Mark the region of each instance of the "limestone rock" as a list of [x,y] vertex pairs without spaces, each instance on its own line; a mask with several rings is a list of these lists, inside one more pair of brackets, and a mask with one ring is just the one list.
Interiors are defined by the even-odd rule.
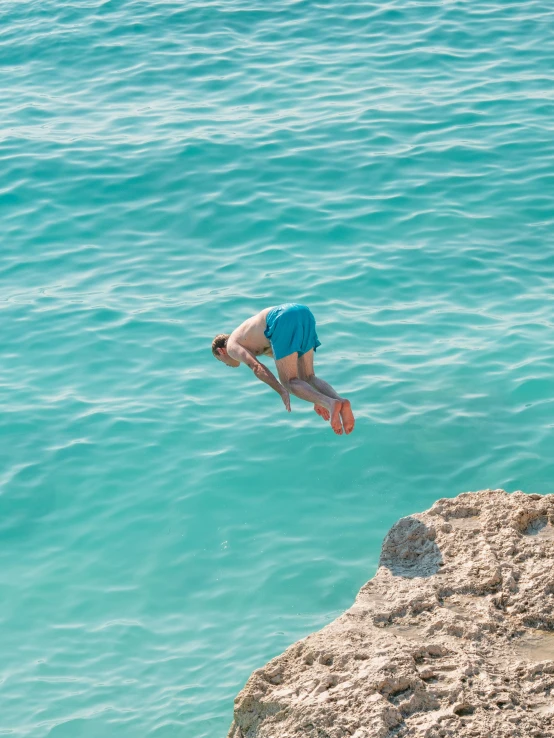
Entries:
[[379,569],[374,578],[362,587],[353,606],[328,626],[288,648],[286,652],[254,672],[235,701],[234,720],[227,738],[440,738],[444,736],[498,738],[511,736],[554,738],[554,495],[508,494],[501,490],[486,490],[437,501],[428,512],[403,518],[392,527],[383,543]]

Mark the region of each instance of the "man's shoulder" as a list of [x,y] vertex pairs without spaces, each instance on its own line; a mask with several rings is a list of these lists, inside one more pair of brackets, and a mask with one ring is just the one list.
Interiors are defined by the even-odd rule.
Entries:
[[229,336],[226,343],[227,347],[228,348],[233,346],[234,345],[240,345],[240,341],[238,340],[237,331],[239,329],[235,329]]

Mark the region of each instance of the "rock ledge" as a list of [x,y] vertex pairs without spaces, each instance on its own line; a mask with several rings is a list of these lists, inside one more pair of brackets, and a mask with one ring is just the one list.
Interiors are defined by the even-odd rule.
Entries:
[[378,572],[360,591],[353,606],[324,629],[305,638],[253,674],[236,699],[234,720],[227,738],[441,738],[446,735],[461,738],[554,737],[554,496],[486,490],[437,501],[427,512],[400,519],[385,536]]

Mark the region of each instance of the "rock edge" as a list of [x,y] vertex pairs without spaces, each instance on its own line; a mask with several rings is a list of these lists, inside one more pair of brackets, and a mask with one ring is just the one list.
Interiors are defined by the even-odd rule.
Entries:
[[429,511],[400,519],[385,536],[377,575],[362,587],[352,607],[325,628],[301,640],[253,674],[235,700],[234,719],[227,738],[440,738],[444,736],[502,738],[510,736],[554,737],[554,496],[486,490],[438,500]]

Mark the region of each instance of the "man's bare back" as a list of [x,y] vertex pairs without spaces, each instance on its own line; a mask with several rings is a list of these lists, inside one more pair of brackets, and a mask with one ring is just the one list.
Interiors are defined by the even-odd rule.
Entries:
[[266,316],[272,308],[266,308],[246,320],[233,331],[230,335],[227,344],[227,351],[231,346],[231,352],[235,342],[249,351],[255,356],[264,355],[273,356],[270,342],[264,334],[266,327]]
[[[335,433],[340,435],[343,431],[348,434],[352,432],[355,422],[349,400],[338,395],[330,385],[315,375],[313,364],[314,352],[320,344],[316,331],[315,318],[306,306],[294,304],[285,304],[264,309],[241,324],[230,334],[219,334],[212,342],[212,352],[217,359],[228,366],[237,367],[242,363],[246,364],[260,380],[272,387],[280,396],[286,408],[290,413],[290,393],[313,404],[317,414],[325,420],[330,420]],[[269,369],[255,358],[262,355],[273,356],[276,364],[279,381]]]

